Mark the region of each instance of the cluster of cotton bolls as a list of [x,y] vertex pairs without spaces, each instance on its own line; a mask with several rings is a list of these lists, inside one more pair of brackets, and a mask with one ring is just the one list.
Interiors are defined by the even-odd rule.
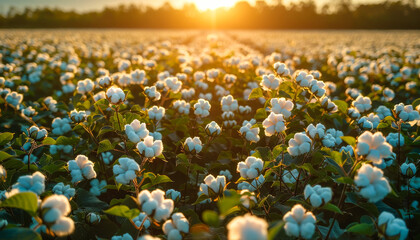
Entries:
[[165,199],[165,192],[159,189],[150,192],[146,190],[141,191],[137,197],[139,203],[142,211],[146,213],[148,217],[150,217],[159,222],[168,219],[173,211],[174,207],[174,201],[171,199]]

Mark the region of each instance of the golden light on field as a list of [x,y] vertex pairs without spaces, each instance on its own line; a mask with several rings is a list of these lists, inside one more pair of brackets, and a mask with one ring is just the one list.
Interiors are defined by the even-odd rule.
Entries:
[[203,10],[214,10],[221,7],[232,7],[239,0],[192,0],[192,2],[196,5],[198,9]]

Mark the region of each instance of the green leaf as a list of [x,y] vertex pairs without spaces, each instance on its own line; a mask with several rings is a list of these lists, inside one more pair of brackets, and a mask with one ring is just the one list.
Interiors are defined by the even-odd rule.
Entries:
[[210,226],[215,227],[219,227],[220,223],[219,220],[219,216],[217,212],[210,210],[205,210],[202,215],[202,218],[204,222]]
[[274,226],[269,229],[268,236],[268,240],[270,240],[281,239],[280,234],[280,232],[283,228],[285,224],[285,222],[283,221],[278,221]]
[[114,148],[110,141],[107,139],[103,140],[99,143],[97,154],[108,151],[115,149]]
[[157,174],[157,176],[153,179],[152,184],[153,186],[158,184],[170,182],[173,182],[169,177],[165,175],[161,175]]
[[80,140],[80,138],[76,137],[71,137],[61,136],[56,139],[56,143],[54,144],[59,145],[73,145],[71,146],[78,144],[78,143]]
[[218,201],[218,205],[220,212],[220,214],[226,216],[230,209],[239,205],[240,203],[240,197],[242,197],[238,194],[236,194],[231,196],[222,198]]
[[208,200],[206,199],[210,199],[207,195],[203,194],[201,194],[193,204],[194,205],[196,205],[202,202],[203,201]]
[[348,184],[353,185],[354,183],[353,179],[352,179],[348,177],[342,177],[335,179],[335,182],[344,184]]
[[136,217],[140,214],[140,210],[138,209],[129,209],[127,206],[123,205],[118,205],[120,206],[115,206],[111,208],[104,211],[105,213],[116,216],[125,218],[132,219]]
[[0,151],[0,162],[10,158],[13,157],[13,156],[3,151]]
[[338,109],[343,113],[347,113],[348,105],[345,101],[339,100],[334,100],[333,102],[337,105]]
[[344,177],[345,175],[346,177],[346,174],[343,168],[334,160],[328,157],[324,159],[326,160],[325,161],[329,164],[336,169],[339,174]]
[[382,121],[386,122],[391,121],[389,122],[394,122],[395,120],[392,116],[389,116],[385,117]]
[[42,238],[39,234],[28,228],[24,228],[16,227],[15,228],[11,228],[5,229],[0,232],[1,237],[0,239],[10,239],[29,240],[42,240]]
[[337,213],[342,215],[343,214],[341,210],[335,205],[330,203],[328,203],[326,204],[320,208]]
[[56,142],[53,138],[49,137],[45,138],[42,142],[42,144],[47,145],[52,145],[56,144]]
[[267,112],[265,108],[259,108],[259,110],[258,108],[254,117],[257,120],[261,120],[267,118]]
[[349,232],[356,233],[364,235],[370,236],[375,233],[374,226],[375,225],[365,223],[361,223],[352,226],[345,231]]
[[418,99],[414,100],[412,104],[413,108],[416,108],[419,104],[420,106],[420,98],[416,98]]
[[382,122],[378,124],[377,129],[381,129],[386,128],[390,125],[389,124],[384,122]]
[[420,136],[419,136],[412,142],[414,143],[420,141]]
[[8,143],[13,139],[14,133],[6,132],[2,133],[0,133],[0,145],[4,145]]
[[251,92],[249,96],[249,100],[258,98],[263,97],[263,92],[261,88],[254,88]]
[[35,216],[38,206],[38,202],[36,194],[32,192],[22,192],[24,193],[19,193],[12,196],[3,201],[0,205],[0,207],[6,207],[22,209],[32,216]]
[[348,136],[342,136],[341,139],[349,145],[353,146],[354,148],[356,145],[356,139],[354,137]]

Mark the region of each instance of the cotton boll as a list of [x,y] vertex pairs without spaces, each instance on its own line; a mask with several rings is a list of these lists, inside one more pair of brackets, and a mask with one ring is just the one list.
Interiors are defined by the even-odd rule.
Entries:
[[177,79],[179,78],[175,77],[168,77],[164,80],[165,82],[165,86],[166,84],[167,89],[175,93],[179,92],[181,90],[182,86],[182,82]]
[[289,146],[287,149],[288,153],[292,156],[296,156],[304,154],[310,151],[311,150],[312,140],[304,133],[296,133],[293,138],[289,140]]
[[103,193],[104,193],[108,190],[105,187],[107,184],[105,180],[98,181],[100,180],[97,179],[93,179],[90,183],[91,187],[89,191],[94,195],[96,196],[100,196],[102,192]]
[[337,146],[341,144],[342,142],[342,141],[341,137],[344,136],[343,132],[339,130],[333,129],[335,128],[331,128],[326,131],[326,134],[330,134],[334,139],[335,143]]
[[148,79],[146,77],[146,72],[144,70],[136,69],[136,70],[131,72],[131,74],[132,84],[143,85],[148,83]]
[[315,126],[312,124],[311,124],[306,128],[306,132],[309,137],[314,140],[323,139],[325,134],[326,129],[324,125],[320,123],[319,123]]
[[188,152],[192,154],[198,154],[202,149],[202,143],[199,137],[193,137],[195,138],[188,137],[185,141],[183,145],[186,152]]
[[70,160],[67,165],[70,172],[72,176],[72,183],[76,183],[82,181],[84,178],[89,179],[96,178],[96,173],[94,169],[93,170],[94,163],[87,158],[87,157],[83,155],[79,155],[74,159],[76,160]]
[[188,103],[184,100],[178,100],[173,103],[173,108],[177,110],[180,114],[183,114],[188,115],[190,111],[190,104]]
[[305,186],[304,192],[304,196],[306,200],[310,200],[311,205],[315,207],[318,207],[331,201],[332,197],[332,192],[331,188],[327,187],[322,188],[320,185],[316,185],[313,187],[308,184],[308,185]]
[[371,109],[372,105],[371,99],[368,97],[364,97],[360,95],[360,96],[357,97],[356,100],[353,101],[352,104],[360,113],[363,113]]
[[211,106],[209,102],[203,99],[199,99],[197,103],[194,104],[194,114],[199,117],[206,117],[210,115],[210,110]]
[[371,165],[367,164],[363,164],[361,168],[358,170],[357,175],[354,180],[355,184],[360,190],[359,194],[370,202],[374,203],[379,201],[386,197],[387,194],[391,192],[391,188],[387,180],[383,175],[383,171],[376,167],[372,167]]
[[353,108],[348,108],[347,114],[351,117],[351,118],[356,119],[360,118],[361,116],[360,112],[357,109]]
[[273,98],[270,100],[271,108],[272,106],[271,111],[275,113],[276,114],[282,114],[285,119],[288,119],[291,115],[291,111],[292,111],[294,106],[293,102],[284,98]]
[[105,76],[101,77],[97,80],[100,87],[105,88],[109,87],[110,85],[111,87],[112,82],[113,82],[111,78],[108,76]]
[[394,148],[398,146],[404,146],[404,138],[402,134],[396,133],[389,133],[387,137],[386,136],[386,141],[391,144]]
[[405,223],[402,219],[396,218],[391,213],[384,211],[379,215],[378,220],[378,225],[381,231],[385,231],[380,233],[388,237],[396,237],[401,240],[407,238],[409,231]]
[[72,129],[70,124],[71,122],[71,120],[67,118],[63,118],[56,117],[52,122],[52,133],[56,135],[63,135],[71,131]]
[[12,190],[16,190],[18,192],[32,192],[38,195],[41,195],[45,190],[45,176],[41,173],[37,171],[31,175],[28,175],[20,176],[15,184],[12,186]]
[[126,98],[124,91],[120,88],[115,86],[111,86],[106,92],[107,99],[113,104],[119,104],[125,101],[125,96]]
[[392,146],[384,140],[386,140],[381,131],[374,134],[368,131],[366,131],[358,137],[358,141],[356,150],[359,155],[366,156],[366,159],[378,165],[382,163],[384,158],[386,158],[390,156],[392,152]]
[[172,199],[164,199],[165,194],[162,190],[158,189],[150,192],[147,189],[140,192],[137,198],[142,210],[150,217],[154,218],[156,221],[160,221],[168,219],[174,208],[174,203]]
[[247,114],[251,113],[252,109],[250,106],[246,105],[247,106],[239,106],[239,113],[242,114],[246,115]]
[[144,140],[138,143],[137,146],[138,151],[144,156],[148,158],[151,158],[159,156],[161,153],[162,155],[163,148],[163,144],[161,140],[154,140],[152,136],[148,136],[144,138]]
[[405,122],[410,121],[420,120],[420,115],[418,111],[414,109],[412,105],[405,105],[402,103],[401,103],[394,106],[394,110],[400,119]]
[[94,225],[95,225],[101,222],[101,216],[98,214],[92,212],[90,213],[86,216],[86,219],[87,223]]
[[228,240],[234,240],[239,239],[244,240],[267,239],[268,233],[267,228],[268,230],[268,223],[264,219],[248,214],[236,217],[228,223],[227,228],[228,232],[227,236]]
[[325,84],[323,81],[319,81],[315,79],[313,79],[310,83],[309,87],[311,92],[316,96],[319,98],[323,96],[326,93]]
[[5,99],[8,104],[12,106],[16,109],[18,110],[20,109],[20,105],[23,99],[23,95],[16,92],[11,92],[6,95]]
[[118,159],[119,165],[114,165],[113,167],[113,171],[114,175],[116,175],[115,179],[117,183],[125,184],[129,184],[132,180],[136,178],[136,172],[140,171],[140,167],[134,159],[128,158],[123,157],[123,158]]
[[262,159],[250,156],[251,157],[247,157],[245,161],[241,162],[238,163],[237,168],[237,172],[239,172],[241,176],[242,177],[248,179],[252,179],[256,178],[260,174],[263,169],[264,161],[263,163]]
[[93,91],[94,85],[93,81],[89,79],[85,79],[85,80],[78,81],[77,86],[77,92],[83,95],[92,91]]
[[225,176],[228,181],[230,181],[232,179],[232,175],[229,170],[225,169],[227,170],[221,170],[219,173],[219,175],[221,175]]
[[336,104],[330,100],[330,98],[326,96],[325,96],[321,98],[320,97],[320,102],[322,107],[327,111],[330,113],[333,113],[338,111],[338,108]]
[[110,152],[105,152],[101,153],[102,158],[104,163],[107,165],[109,165],[112,161],[114,157],[112,153]]
[[181,90],[182,98],[186,100],[190,100],[195,94],[195,89],[193,88],[189,88],[191,89],[183,89]]
[[36,126],[31,126],[28,130],[29,137],[30,137],[35,140],[40,141],[46,138],[48,134],[47,130],[45,129],[40,129]]
[[288,76],[290,74],[290,70],[288,68],[286,64],[278,62],[275,62],[273,66],[276,71],[276,73],[280,76]]
[[160,100],[161,96],[161,93],[158,91],[157,90],[156,86],[153,86],[149,87],[145,87],[144,92],[149,99],[153,101],[157,101]]
[[219,125],[214,121],[210,122],[210,123],[206,125],[205,130],[206,134],[209,136],[214,137],[220,135],[221,131],[221,129]]
[[395,92],[393,90],[389,88],[385,88],[383,91],[383,95],[386,101],[391,101],[393,100],[395,96]]
[[242,127],[241,127],[239,131],[241,134],[241,135],[245,137],[245,139],[251,142],[257,142],[260,140],[259,133],[260,129],[257,127],[252,127],[252,124],[245,121],[244,122],[244,123]]
[[265,128],[265,132],[266,136],[271,136],[275,134],[276,133],[280,133],[286,130],[285,121],[282,114],[276,114],[272,112],[271,112],[269,116],[263,121],[263,127]]
[[181,233],[186,234],[189,232],[189,223],[187,219],[182,213],[174,213],[171,218],[171,219],[166,221],[163,225],[162,228],[165,235],[167,235],[168,239],[172,239],[174,240],[178,239],[182,239],[182,237]]
[[2,181],[6,181],[7,177],[7,173],[5,168],[1,165],[0,166],[0,180]]
[[305,71],[301,70],[299,70],[295,72],[293,77],[296,82],[302,87],[309,87],[309,83],[315,78],[313,76],[309,74]]
[[200,187],[198,195],[204,194],[211,198],[217,198],[224,190],[226,183],[226,178],[227,177],[219,175],[216,179],[213,175],[210,174],[205,177],[204,181],[205,182],[200,184]]
[[72,189],[70,185],[64,185],[64,183],[60,182],[54,186],[52,190],[55,194],[62,195],[66,196],[70,201],[73,196],[74,198],[75,193],[75,189],[73,187]]
[[245,209],[249,209],[251,208],[257,204],[257,200],[254,193],[251,192],[247,189],[243,189],[245,190],[241,190],[240,194],[242,195],[240,199],[240,201],[243,207],[247,208]]
[[147,128],[145,123],[140,123],[140,121],[136,119],[134,119],[130,124],[126,124],[125,127],[125,132],[129,140],[134,143],[138,143],[139,142],[147,136],[148,136],[149,132]]
[[280,84],[282,81],[282,79],[280,78],[275,77],[275,75],[274,74],[271,74],[267,75],[263,75],[261,80],[260,85],[263,89],[263,90],[268,91],[275,90],[279,88]]
[[61,195],[51,195],[44,200],[41,205],[42,218],[47,225],[54,234],[58,236],[65,236],[71,234],[74,230],[74,224],[73,220],[67,217],[66,216],[70,213],[71,209],[70,204],[68,200],[65,196]]
[[350,155],[351,156],[353,156],[354,155],[353,148],[351,145],[346,145],[348,146],[344,146],[340,148],[340,152],[344,152]]
[[414,163],[403,163],[400,168],[401,172],[404,176],[407,176],[409,178],[413,177],[416,173],[416,167]]
[[290,171],[289,170],[285,170],[283,174],[282,179],[284,183],[291,183],[291,184],[295,183],[298,178],[299,172],[297,169],[294,169]]
[[166,191],[166,197],[172,199],[173,201],[177,201],[181,199],[181,194],[180,192],[173,189],[170,189]]
[[[145,229],[148,229],[150,227],[151,223],[146,214],[144,213],[140,213],[138,216],[133,219],[132,220],[138,228],[143,225],[144,230]],[[146,217],[146,221],[145,219]]]
[[129,233],[126,233],[121,236],[114,236],[110,239],[113,240],[133,240],[133,239]]
[[221,100],[221,105],[222,111],[226,112],[227,111],[237,111],[238,109],[238,101],[234,99],[232,95],[227,95],[229,96],[224,96]]
[[165,108],[156,106],[152,106],[154,107],[148,109],[148,113],[149,119],[159,121],[165,116]]
[[296,204],[291,210],[284,215],[283,220],[286,222],[284,226],[285,231],[288,236],[295,237],[301,237],[305,239],[310,239],[313,235],[315,231],[315,227],[316,219],[312,212],[306,211],[300,204]]

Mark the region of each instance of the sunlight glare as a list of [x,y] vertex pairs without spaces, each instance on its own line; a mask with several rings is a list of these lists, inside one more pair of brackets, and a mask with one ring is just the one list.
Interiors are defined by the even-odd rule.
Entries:
[[194,0],[191,2],[195,3],[195,4],[199,10],[214,10],[218,8],[225,7],[230,7],[234,6],[237,1],[238,3],[238,0]]

